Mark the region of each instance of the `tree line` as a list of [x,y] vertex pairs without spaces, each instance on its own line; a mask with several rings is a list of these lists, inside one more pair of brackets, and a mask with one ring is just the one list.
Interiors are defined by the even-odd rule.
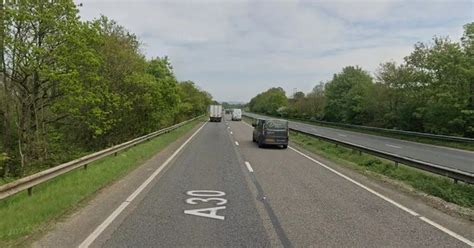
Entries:
[[405,57],[401,64],[391,62],[381,63],[374,76],[358,66],[348,66],[343,68],[341,72],[334,74],[331,80],[317,84],[310,93],[296,92],[291,98],[287,98],[285,91],[281,88],[272,88],[253,97],[247,106],[251,111],[286,117],[313,120],[320,120],[352,124],[439,134],[474,137],[474,22],[464,25],[464,34],[460,41],[452,41],[448,38],[442,37],[434,37],[431,43],[416,43],[413,52]]
[[192,81],[178,82],[168,57],[145,58],[140,41],[137,36],[114,21],[104,16],[91,21],[80,21],[77,7],[72,0],[64,1],[13,1],[0,5],[0,129],[0,177],[21,176],[133,138],[204,113],[212,98],[210,94],[198,88]]

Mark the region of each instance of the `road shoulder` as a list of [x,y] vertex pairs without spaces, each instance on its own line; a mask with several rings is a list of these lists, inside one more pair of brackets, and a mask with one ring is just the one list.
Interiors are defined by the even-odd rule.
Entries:
[[356,170],[336,163],[313,153],[290,141],[291,146],[310,157],[323,163],[333,169],[345,175],[367,187],[372,189],[377,192],[414,211],[423,216],[462,236],[474,241],[474,220],[469,220],[459,216],[454,216],[444,212],[426,202],[426,196],[422,196],[418,192],[410,191],[406,186],[381,178],[363,174]]
[[[31,237],[29,242],[31,242],[33,247],[76,247],[99,225],[138,187],[148,178],[151,173],[161,166],[166,159],[192,135],[201,125],[196,125],[195,127],[138,167],[128,175],[104,188],[86,200],[79,206],[64,217],[51,225],[48,231],[39,237]],[[110,235],[123,220],[141,201],[151,187],[147,187],[142,194],[138,195],[136,200],[112,223],[104,234],[104,236]],[[153,186],[157,180],[154,180],[149,186]]]

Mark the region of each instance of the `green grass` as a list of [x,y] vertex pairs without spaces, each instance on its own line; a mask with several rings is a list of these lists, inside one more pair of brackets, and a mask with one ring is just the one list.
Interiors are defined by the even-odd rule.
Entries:
[[472,151],[474,151],[474,144],[470,143],[466,143],[453,141],[448,141],[425,137],[419,137],[408,135],[398,134],[380,131],[372,130],[368,130],[360,128],[344,127],[341,126],[322,123],[309,121],[310,120],[305,120],[290,118],[285,118],[289,120],[310,124],[313,125],[338,129],[356,132],[369,134],[398,139],[416,142],[434,145],[454,148]]
[[400,181],[412,187],[417,190],[433,196],[438,197],[446,201],[451,202],[464,207],[474,209],[474,185],[462,183],[456,183],[451,179],[426,172],[403,165],[395,166],[393,162],[367,154],[355,152],[351,149],[345,148],[328,142],[322,141],[313,137],[295,132],[291,132],[290,139],[295,143],[307,150],[340,164],[354,168],[360,172],[372,175],[382,175],[395,180]]
[[196,120],[181,127],[169,133],[157,137],[150,141],[141,144],[119,153],[116,157],[112,156],[104,158],[89,165],[87,170],[82,169],[78,169],[42,184],[34,187],[33,194],[30,198],[25,191],[6,199],[0,201],[0,247],[11,246],[16,246],[20,244],[30,235],[43,232],[48,226],[53,221],[59,218],[69,211],[85,203],[96,192],[103,187],[124,176],[138,166],[181,136],[190,131],[200,121]]

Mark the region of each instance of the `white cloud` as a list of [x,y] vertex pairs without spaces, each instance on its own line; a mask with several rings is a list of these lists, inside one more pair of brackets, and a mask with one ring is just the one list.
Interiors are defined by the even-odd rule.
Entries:
[[319,81],[329,79],[345,65],[357,65],[373,72],[381,62],[392,60],[399,61],[410,52],[414,43],[418,41],[428,42],[434,35],[448,35],[457,40],[462,34],[462,25],[472,20],[472,3],[468,1],[358,1],[298,1],[294,0],[264,1],[223,0],[201,1],[151,1],[76,0],[84,3],[80,13],[84,19],[91,19],[101,14],[108,16],[138,35],[144,43],[147,57],[170,55],[178,80],[192,80],[220,100],[239,100],[246,101],[259,92],[273,86],[281,86],[291,93],[293,88],[308,91]]

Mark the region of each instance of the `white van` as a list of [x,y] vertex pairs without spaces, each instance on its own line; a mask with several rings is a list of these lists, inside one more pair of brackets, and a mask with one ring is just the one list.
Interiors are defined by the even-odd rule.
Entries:
[[241,121],[242,117],[242,113],[241,109],[233,109],[232,114],[232,120],[235,121]]

